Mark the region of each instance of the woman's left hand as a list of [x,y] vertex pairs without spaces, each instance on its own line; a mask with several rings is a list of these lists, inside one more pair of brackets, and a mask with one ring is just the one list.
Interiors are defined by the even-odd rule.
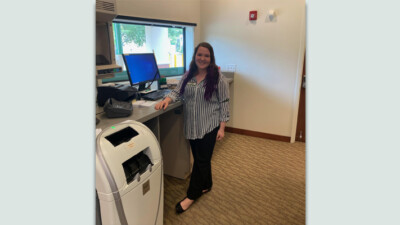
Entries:
[[217,134],[216,140],[218,141],[223,139],[224,137],[224,129],[219,129],[217,133]]

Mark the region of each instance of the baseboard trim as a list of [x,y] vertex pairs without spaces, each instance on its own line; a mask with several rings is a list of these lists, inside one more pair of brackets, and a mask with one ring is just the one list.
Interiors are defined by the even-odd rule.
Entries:
[[256,137],[268,139],[287,142],[291,143],[290,142],[290,137],[277,135],[265,133],[253,131],[241,129],[229,127],[226,127],[225,130],[227,132],[239,134]]

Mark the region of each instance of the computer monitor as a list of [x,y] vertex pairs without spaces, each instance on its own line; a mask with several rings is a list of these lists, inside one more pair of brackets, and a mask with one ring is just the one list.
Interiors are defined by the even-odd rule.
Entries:
[[146,83],[151,81],[160,79],[160,75],[156,61],[154,53],[133,53],[131,54],[123,54],[123,58],[126,66],[126,68],[130,83],[132,86],[139,85],[138,91],[141,91],[145,89]]

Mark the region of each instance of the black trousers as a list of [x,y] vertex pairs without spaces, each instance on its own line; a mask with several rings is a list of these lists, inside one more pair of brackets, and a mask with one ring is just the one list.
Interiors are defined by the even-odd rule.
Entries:
[[192,200],[196,199],[202,195],[202,190],[211,189],[212,185],[211,160],[216,140],[217,133],[219,129],[219,126],[213,130],[205,135],[202,139],[189,140],[191,147],[194,160],[189,187],[187,191],[187,197]]

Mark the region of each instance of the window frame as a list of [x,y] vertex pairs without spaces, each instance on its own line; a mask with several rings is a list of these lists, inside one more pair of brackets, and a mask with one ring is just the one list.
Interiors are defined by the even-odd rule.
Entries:
[[[138,25],[151,26],[171,28],[181,28],[183,32],[183,71],[181,67],[159,68],[161,77],[169,77],[182,76],[186,72],[187,64],[186,60],[188,59],[187,54],[187,38],[186,31],[187,33],[186,27],[193,27],[198,26],[194,23],[191,23],[175,21],[162,20],[156,19],[142,18],[136,17],[122,16],[118,15],[112,22],[113,26],[116,23]],[[114,78],[103,79],[103,83],[112,82],[129,81],[128,75],[126,70],[119,73],[116,73]],[[119,33],[115,34],[119,39],[115,41],[115,56],[120,55],[116,53],[122,52],[121,37],[118,37]]]

